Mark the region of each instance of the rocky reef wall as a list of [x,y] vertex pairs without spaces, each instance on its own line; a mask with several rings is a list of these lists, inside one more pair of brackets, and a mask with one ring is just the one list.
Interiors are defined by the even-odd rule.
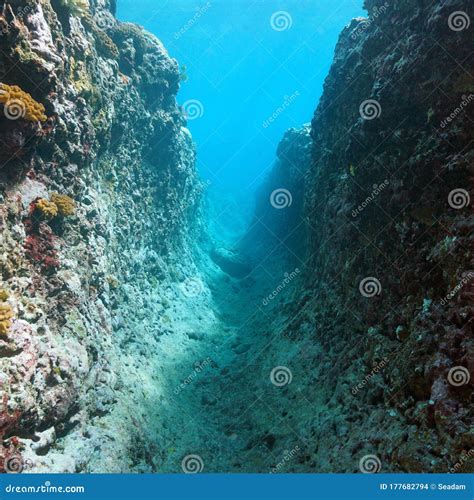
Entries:
[[1,471],[98,472],[178,472],[186,458],[199,456],[207,471],[362,472],[472,471],[473,296],[472,241],[472,178],[473,62],[464,15],[474,20],[472,5],[458,0],[366,2],[370,18],[353,20],[340,36],[332,68],[311,126],[288,131],[279,147],[277,165],[262,187],[252,228],[237,248],[209,248],[210,255],[195,249],[201,234],[200,198],[204,189],[196,176],[193,141],[175,99],[181,77],[176,63],[156,38],[135,25],[114,19],[115,2],[105,0],[0,0],[0,405]]
[[0,412],[0,468],[43,470],[55,472],[152,470],[147,447],[154,427],[149,423],[158,403],[156,375],[156,344],[166,327],[164,290],[194,272],[189,243],[199,229],[198,205],[201,192],[194,167],[195,154],[190,134],[175,99],[180,80],[178,66],[155,37],[132,24],[118,22],[113,16],[114,2],[92,0],[90,6],[85,0],[5,0],[0,2],[0,186],[0,280],[1,297],[0,374],[1,407]]
[[311,162],[312,141],[310,134],[311,128],[309,124],[299,128],[290,129],[286,132],[279,145],[276,152],[277,158],[274,166],[258,191],[256,197],[257,201],[253,219],[248,230],[240,244],[241,251],[251,256],[254,263],[259,263],[271,252],[276,250],[278,255],[284,260],[298,260],[306,254],[306,228],[302,220],[304,216],[305,183]]
[[[473,224],[471,199],[473,175],[472,124],[474,110],[472,74],[474,70],[467,19],[474,19],[473,3],[448,0],[436,2],[384,2],[380,0],[365,2],[370,18],[353,20],[341,34],[322,98],[312,122],[313,160],[305,182],[305,213],[309,237],[304,286],[294,318],[284,333],[286,345],[290,336],[294,344],[311,343],[319,347],[319,353],[301,360],[288,358],[286,366],[309,365],[314,369],[309,379],[321,393],[319,419],[314,418],[309,433],[316,448],[310,452],[311,470],[349,472],[366,468],[394,472],[419,472],[472,471],[473,421],[472,389],[474,368],[473,322]],[[308,435],[307,421],[296,428],[300,436]]]

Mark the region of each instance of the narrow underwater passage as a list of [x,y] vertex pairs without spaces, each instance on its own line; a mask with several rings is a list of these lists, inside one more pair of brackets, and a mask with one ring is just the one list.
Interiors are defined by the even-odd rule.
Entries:
[[[210,296],[187,298],[185,307],[189,310],[189,318],[180,314],[176,320],[171,319],[171,329],[178,333],[181,326],[186,330],[187,341],[180,354],[170,361],[170,366],[164,369],[169,398],[167,405],[169,412],[165,417],[161,411],[159,418],[169,419],[163,425],[174,429],[174,433],[168,434],[169,442],[160,437],[161,447],[166,443],[171,452],[164,464],[165,471],[176,471],[176,456],[186,457],[195,455],[200,457],[205,471],[249,472],[270,472],[283,458],[286,450],[303,449],[306,445],[291,427],[291,414],[297,404],[299,411],[310,402],[298,391],[284,390],[281,398],[282,386],[287,385],[292,374],[283,368],[274,375],[272,359],[279,359],[283,364],[295,353],[291,350],[282,355],[279,337],[285,327],[280,304],[276,307],[265,307],[262,303],[262,294],[275,285],[272,276],[264,276],[261,268],[240,281],[233,280],[218,268],[210,264],[204,276],[203,288],[209,287]],[[167,341],[176,349],[176,338],[170,336],[163,344],[165,351]],[[291,284],[285,292],[291,294]],[[312,394],[311,399],[318,395]]]
[[171,57],[175,57],[181,73],[180,87],[177,100],[184,113],[196,147],[197,168],[203,182],[207,206],[205,216],[206,224],[215,245],[232,243],[243,237],[251,223],[255,208],[256,193],[274,167],[278,147],[286,131],[293,127],[299,128],[310,121],[322,92],[324,80],[329,70],[340,32],[351,19],[365,14],[361,0],[341,0],[335,8],[333,0],[217,0],[208,2],[200,0],[156,2],[152,0],[118,0],[116,16],[123,21],[138,23],[160,39]]
[[369,17],[360,17],[362,1],[348,0],[139,0],[0,0],[1,49],[0,54],[0,472],[114,473],[143,472],[455,472],[472,470],[473,384],[472,173],[472,57],[470,39],[474,4],[469,0],[363,1]]
[[[198,252],[196,275],[191,277],[191,292],[171,299],[173,312],[166,313],[170,334],[160,341],[163,360],[158,379],[166,379],[163,399],[166,410],[156,415],[157,428],[167,427],[166,437],[157,429],[157,447],[173,451],[157,459],[167,471],[176,471],[176,456],[199,456],[206,471],[269,472],[292,450],[298,450],[303,464],[303,451],[309,444],[299,430],[292,428],[295,409],[317,419],[313,406],[318,393],[297,391],[290,379],[305,367],[286,367],[293,356],[303,354],[290,341],[291,334],[281,335],[297,314],[298,297],[292,293],[304,271],[306,257],[301,183],[310,161],[300,151],[276,157],[285,131],[309,120],[331,61],[337,37],[344,24],[363,11],[354,2],[346,2],[335,10],[331,1],[315,2],[286,1],[283,10],[276,9],[274,2],[248,2],[234,1],[165,3],[160,6],[123,0],[118,3],[118,17],[144,25],[162,40],[170,54],[178,59],[182,74],[181,90],[178,95],[197,149],[197,164],[204,183],[204,242]],[[307,148],[310,142],[308,129],[300,140]],[[280,203],[289,205],[287,213],[280,212]],[[280,164],[281,173],[274,175],[275,164]],[[297,142],[298,132],[287,143]],[[294,469],[298,471],[298,460],[294,460]],[[314,343],[308,351],[318,350]],[[294,200],[284,200],[288,193]]]

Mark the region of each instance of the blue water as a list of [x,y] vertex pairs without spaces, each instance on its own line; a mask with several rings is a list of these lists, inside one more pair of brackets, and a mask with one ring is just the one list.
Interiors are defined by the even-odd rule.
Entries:
[[[310,121],[322,92],[323,83],[332,61],[334,50],[340,31],[354,17],[364,15],[361,0],[118,0],[118,16],[121,20],[139,23],[161,39],[171,55],[186,67],[187,81],[183,83],[178,99],[180,104],[190,105],[189,116],[193,118],[193,106],[188,102],[199,101],[194,107],[198,117],[188,122],[197,146],[199,170],[203,178],[209,181],[211,194],[218,198],[223,215],[222,226],[238,213],[245,218],[252,209],[253,195],[255,189],[274,163],[277,146],[284,132],[291,127],[298,127]],[[281,15],[276,16],[272,26],[272,16],[281,11]]]

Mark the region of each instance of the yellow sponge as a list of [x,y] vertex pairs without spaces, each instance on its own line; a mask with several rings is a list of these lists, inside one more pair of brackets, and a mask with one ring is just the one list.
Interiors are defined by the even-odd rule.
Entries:
[[11,321],[14,315],[12,307],[6,303],[0,303],[0,335],[6,335],[11,325]]
[[53,193],[50,198],[51,202],[55,204],[57,208],[58,213],[63,216],[71,216],[75,214],[75,203],[73,199],[66,195],[62,195],[57,193]]
[[35,202],[35,208],[45,217],[49,219],[56,217],[58,214],[58,208],[56,204],[43,198],[42,198]]
[[31,95],[24,91],[19,87],[15,85],[10,86],[2,83],[0,83],[0,103],[4,105],[5,109],[5,115],[9,118],[14,119],[23,118],[28,121],[35,122],[43,122],[47,120],[44,106],[33,99]]

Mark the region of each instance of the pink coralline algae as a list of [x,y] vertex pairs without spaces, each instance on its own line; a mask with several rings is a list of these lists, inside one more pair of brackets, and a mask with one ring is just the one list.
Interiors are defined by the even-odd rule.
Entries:
[[19,466],[22,470],[22,460],[19,452],[20,442],[17,437],[13,437],[6,441],[4,437],[8,437],[8,433],[14,430],[20,420],[21,414],[19,410],[16,410],[10,413],[8,410],[8,395],[4,393],[0,408],[0,473],[11,472],[18,472]]
[[36,229],[27,236],[24,246],[28,258],[34,263],[39,265],[43,271],[53,271],[59,267],[59,260],[57,254],[57,238],[50,227],[46,223],[42,222],[36,225],[31,223],[31,221],[25,225],[28,227]]

